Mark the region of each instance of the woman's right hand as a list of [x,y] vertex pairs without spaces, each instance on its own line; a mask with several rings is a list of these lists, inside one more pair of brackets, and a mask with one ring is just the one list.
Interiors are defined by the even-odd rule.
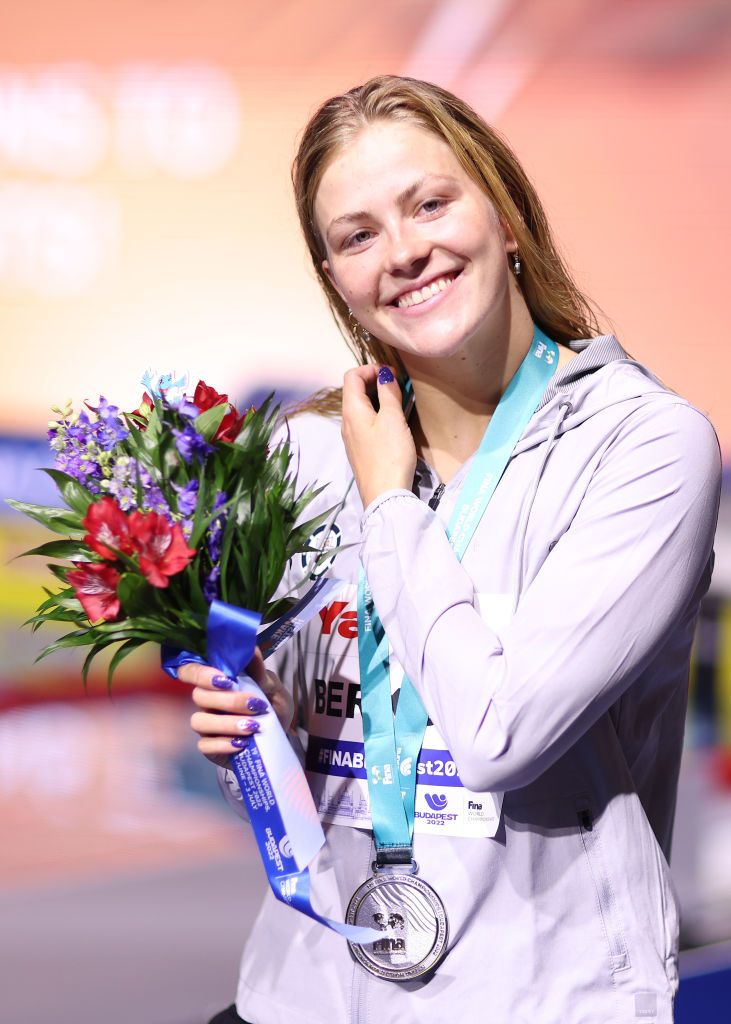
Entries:
[[294,709],[292,697],[275,674],[266,670],[258,647],[247,671],[266,695],[268,703],[246,689],[240,691],[232,689],[235,682],[213,667],[197,663],[187,663],[177,670],[178,679],[193,686],[192,697],[199,710],[191,716],[191,726],[198,735],[198,749],[217,766],[227,767],[229,758],[245,746],[249,737],[259,730],[257,716],[274,712],[285,730],[289,730],[292,724]]

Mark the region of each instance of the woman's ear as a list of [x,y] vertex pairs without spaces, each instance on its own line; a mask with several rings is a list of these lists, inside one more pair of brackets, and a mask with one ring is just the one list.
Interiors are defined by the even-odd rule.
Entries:
[[506,253],[512,253],[518,251],[518,244],[514,234],[509,224],[502,214],[500,214],[499,219],[505,243],[505,249]]
[[340,294],[338,289],[328,261],[324,259],[321,263],[321,267],[324,274],[331,286]]

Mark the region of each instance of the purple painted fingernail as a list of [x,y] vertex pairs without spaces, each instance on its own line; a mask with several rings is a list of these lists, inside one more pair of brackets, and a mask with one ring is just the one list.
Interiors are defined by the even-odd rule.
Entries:
[[240,731],[251,733],[260,731],[260,726],[259,722],[253,719],[246,717],[247,718],[242,718],[237,721],[236,726]]
[[245,748],[249,742],[251,736],[241,736],[239,737],[235,737],[231,739],[231,744],[235,747],[239,749]]
[[212,684],[215,688],[226,690],[232,689],[234,685],[234,681],[224,675],[218,675],[213,677]]
[[382,385],[388,384],[393,382],[395,378],[390,368],[386,366],[382,366],[378,372],[378,383]]
[[247,700],[247,708],[254,714],[262,714],[268,712],[269,706],[265,700],[257,697],[252,697]]

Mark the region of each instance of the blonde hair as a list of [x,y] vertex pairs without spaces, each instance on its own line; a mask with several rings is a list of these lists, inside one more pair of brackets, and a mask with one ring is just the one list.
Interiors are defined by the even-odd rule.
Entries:
[[[349,318],[348,308],[322,270],[326,249],[315,222],[314,205],[322,177],[330,161],[366,126],[380,120],[402,121],[419,126],[444,139],[470,178],[484,191],[516,237],[522,272],[517,279],[534,322],[552,339],[563,342],[601,333],[595,312],[573,280],[558,251],[540,200],[516,157],[502,137],[462,100],[434,84],[409,78],[382,75],[322,104],[304,129],[291,172],[299,221],[319,280],[335,320],[359,363],[389,364],[403,370],[397,351],[373,336],[366,339]],[[340,413],[341,388],[326,388],[300,404],[293,411],[314,411],[335,416]]]

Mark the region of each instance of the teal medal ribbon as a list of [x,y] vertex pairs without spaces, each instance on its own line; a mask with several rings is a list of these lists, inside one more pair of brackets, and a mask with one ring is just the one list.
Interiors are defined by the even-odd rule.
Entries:
[[[358,649],[361,685],[361,700],[367,780],[378,866],[411,863],[417,765],[428,718],[420,698],[412,683],[404,676],[395,717],[392,711],[387,637],[375,607],[365,573],[361,566],[358,588]],[[509,384],[492,416],[460,492],[446,534],[460,562],[509,462],[514,447],[535,411],[558,363],[558,346],[535,325],[531,347]]]

